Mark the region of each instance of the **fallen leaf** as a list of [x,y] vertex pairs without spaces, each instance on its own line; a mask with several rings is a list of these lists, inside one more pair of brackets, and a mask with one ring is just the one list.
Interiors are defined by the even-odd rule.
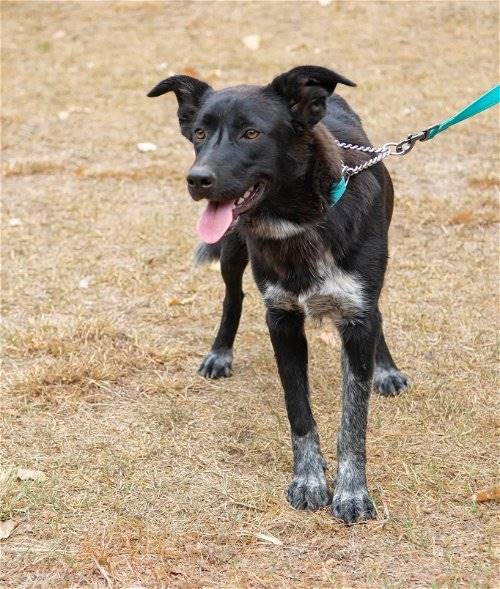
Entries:
[[207,75],[206,78],[210,80],[215,80],[220,79],[222,75],[222,71],[219,69],[213,69],[215,70],[211,70]]
[[261,41],[260,35],[255,34],[253,35],[249,35],[242,38],[242,41],[244,45],[248,48],[252,50],[255,50],[259,49],[260,45],[260,39]]
[[17,227],[22,225],[22,223],[21,219],[17,218],[11,218],[9,221],[9,226],[13,227]]
[[452,225],[463,224],[470,224],[474,218],[473,211],[465,209],[460,211],[459,211],[453,215],[450,219],[449,223]]
[[300,42],[296,44],[286,46],[286,51],[291,52],[298,51],[302,49],[306,49],[307,48],[307,44],[303,41]]
[[139,143],[137,144],[137,148],[139,151],[144,153],[147,152],[155,151],[157,148],[156,144],[148,142],[142,142],[144,143]]
[[89,287],[90,281],[90,277],[87,276],[79,280],[78,287],[84,289],[88,289]]
[[469,179],[468,182],[469,186],[481,190],[485,190],[493,188],[496,188],[500,186],[500,179],[496,176],[474,177]]
[[407,116],[415,112],[416,111],[416,107],[412,106],[408,107],[406,107],[401,110],[401,113],[405,116]]
[[500,485],[486,489],[481,490],[475,493],[472,498],[475,501],[479,503],[491,501],[500,501]]
[[25,480],[42,481],[46,479],[46,475],[42,471],[17,468],[17,478],[21,480]]
[[269,534],[260,533],[256,533],[255,536],[261,540],[271,543],[275,545],[282,545],[282,541],[275,537]]
[[17,524],[18,523],[13,520],[8,520],[4,521],[0,521],[0,539],[6,539],[11,535],[12,531],[16,528]]
[[193,77],[196,77],[200,75],[197,69],[192,67],[186,66],[182,71],[183,74]]
[[168,302],[169,307],[170,306],[180,306],[188,304],[194,301],[195,299],[195,295],[183,299],[179,299],[176,297],[171,298]]

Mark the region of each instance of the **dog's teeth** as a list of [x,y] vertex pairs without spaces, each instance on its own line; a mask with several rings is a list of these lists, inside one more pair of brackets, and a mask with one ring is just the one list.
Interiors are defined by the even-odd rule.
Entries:
[[244,197],[240,197],[237,201],[236,204],[239,205],[244,201]]

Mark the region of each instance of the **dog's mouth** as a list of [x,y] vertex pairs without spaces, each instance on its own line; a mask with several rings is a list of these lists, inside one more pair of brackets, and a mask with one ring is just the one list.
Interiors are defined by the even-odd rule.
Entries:
[[221,202],[209,201],[205,210],[199,220],[197,225],[197,229],[200,236],[205,242],[210,244],[219,241],[226,233],[226,232],[238,222],[240,215],[244,214],[257,205],[263,197],[266,185],[264,181],[260,181],[251,186],[241,197],[232,200]]

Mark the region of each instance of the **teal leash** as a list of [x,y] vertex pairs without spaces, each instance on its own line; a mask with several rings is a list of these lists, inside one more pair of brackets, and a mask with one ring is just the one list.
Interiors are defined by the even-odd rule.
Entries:
[[433,138],[453,125],[472,117],[500,103],[500,85],[497,85],[481,96],[459,112],[449,118],[422,131],[408,135],[407,138],[397,143],[387,143],[378,148],[347,143],[336,140],[337,145],[342,148],[373,154],[375,156],[355,167],[343,165],[341,177],[339,181],[332,184],[330,191],[330,201],[332,207],[340,200],[345,192],[350,177],[378,163],[388,156],[403,156],[410,152],[417,141],[426,141]]

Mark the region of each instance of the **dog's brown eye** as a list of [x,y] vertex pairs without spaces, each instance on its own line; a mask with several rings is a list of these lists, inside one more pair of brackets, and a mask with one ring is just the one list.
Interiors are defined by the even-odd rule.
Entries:
[[194,135],[197,140],[204,140],[206,137],[206,132],[202,129],[197,129],[194,131]]
[[249,129],[243,134],[244,138],[249,139],[253,139],[257,138],[260,134],[259,132],[254,129]]

